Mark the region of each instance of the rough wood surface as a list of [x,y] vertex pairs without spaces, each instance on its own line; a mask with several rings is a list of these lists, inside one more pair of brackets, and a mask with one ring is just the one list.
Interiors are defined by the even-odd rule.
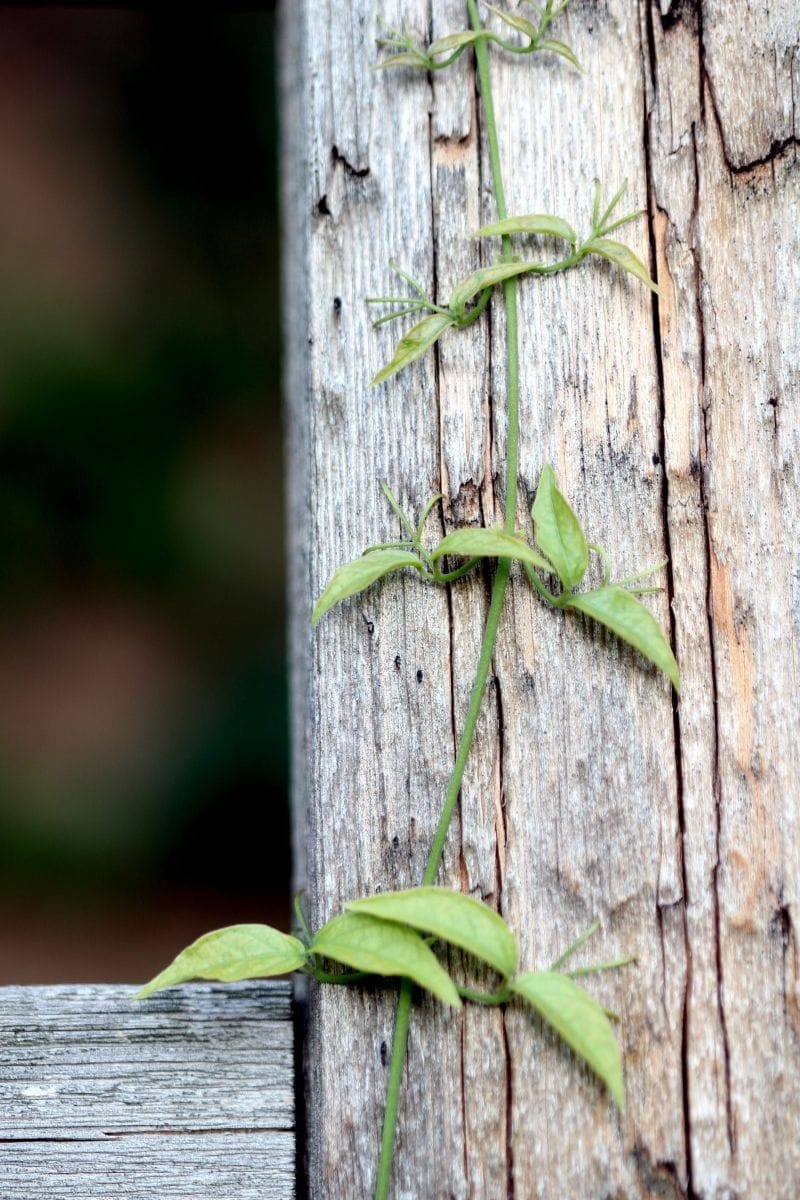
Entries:
[[84,1200],[116,1196],[153,1200],[290,1200],[295,1194],[293,1039],[290,984],[179,987],[137,1004],[132,1001],[135,988],[115,986],[5,987],[0,990],[0,1196],[16,1200]]
[[[611,191],[627,177],[629,207],[648,207],[650,219],[624,236],[659,276],[662,302],[601,264],[520,288],[523,374],[520,524],[544,462],[551,460],[593,538],[607,545],[622,573],[669,554],[669,590],[652,608],[672,632],[684,682],[680,704],[652,671],[592,626],[545,612],[518,578],[510,591],[487,702],[440,879],[497,905],[520,935],[524,966],[544,965],[598,914],[594,954],[637,953],[638,968],[588,985],[620,1015],[629,1105],[621,1118],[589,1077],[519,1010],[450,1013],[423,1001],[414,1010],[393,1193],[398,1197],[701,1197],[705,1200],[790,1200],[800,1194],[800,1020],[797,941],[800,844],[798,809],[800,592],[797,392],[800,372],[800,172],[795,102],[800,92],[799,17],[796,2],[574,0],[559,27],[588,70],[581,76],[557,60],[491,57],[510,212],[554,211],[586,228],[594,175]],[[467,233],[496,216],[471,62],[439,75],[373,73],[378,14],[426,39],[467,25],[461,0],[357,0],[349,5],[306,1],[284,6],[286,272],[297,846],[312,919],[321,922],[358,894],[419,883],[467,702],[486,605],[486,578],[458,583],[446,594],[399,576],[331,612],[312,636],[309,607],[337,564],[399,531],[377,487],[383,477],[412,511],[443,490],[442,527],[494,520],[501,511],[505,442],[502,313],[441,341],[440,350],[378,390],[368,380],[390,355],[397,327],[371,332],[365,298],[390,288],[392,256],[441,296],[480,259]],[[311,988],[305,1049],[309,1189],[313,1196],[369,1197],[374,1176],[394,1007],[391,995]]]

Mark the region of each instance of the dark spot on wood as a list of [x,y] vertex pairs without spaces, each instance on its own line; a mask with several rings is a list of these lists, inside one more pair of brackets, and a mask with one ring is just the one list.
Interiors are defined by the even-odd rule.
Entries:
[[341,312],[342,304],[341,298],[339,296],[335,296],[333,302],[333,308],[335,316],[339,316]]
[[782,904],[775,912],[771,922],[772,927],[776,935],[780,937],[784,950],[788,947],[792,936],[792,921],[790,911],[787,905]]
[[387,1047],[387,1043],[383,1040],[380,1045],[380,1053],[381,1065],[385,1068],[387,1064],[388,1054]]
[[658,452],[654,452],[652,456],[652,462],[653,466],[658,466],[661,462],[660,456]]
[[696,0],[674,0],[667,12],[659,14],[663,31],[667,32],[676,26],[682,24],[692,33],[697,33],[698,21]]
[[401,658],[399,654],[394,657],[394,664],[396,671],[400,672],[401,668]]
[[416,676],[417,682],[420,683],[423,681],[423,672],[421,668],[417,669]]
[[392,839],[392,845],[395,850],[399,847],[399,835],[394,835]]
[[361,616],[367,628],[368,635],[371,636],[374,634],[374,623],[362,612]]
[[323,194],[317,204],[317,211],[320,216],[330,216],[331,214],[327,201],[327,194]]

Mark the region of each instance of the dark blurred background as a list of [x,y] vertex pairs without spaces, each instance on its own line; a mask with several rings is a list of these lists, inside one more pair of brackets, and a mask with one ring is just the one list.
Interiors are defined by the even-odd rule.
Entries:
[[287,803],[275,126],[272,11],[183,13],[34,7],[0,8],[0,982],[142,981],[205,929],[241,920],[288,924],[289,867]]

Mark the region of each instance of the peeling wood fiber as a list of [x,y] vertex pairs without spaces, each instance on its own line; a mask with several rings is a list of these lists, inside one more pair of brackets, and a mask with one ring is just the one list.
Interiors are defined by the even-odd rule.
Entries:
[[[585,1197],[793,1200],[800,1192],[800,1009],[798,992],[800,701],[800,423],[800,173],[796,101],[800,93],[800,13],[794,0],[751,6],[743,0],[573,0],[555,33],[575,48],[586,75],[548,58],[490,55],[509,212],[554,211],[586,229],[595,175],[609,193],[627,177],[627,204],[650,214],[623,237],[659,277],[661,300],[601,264],[520,287],[522,395],[519,523],[525,524],[540,468],[549,460],[593,538],[609,547],[621,575],[668,555],[667,589],[652,609],[672,634],[684,682],[679,705],[653,671],[593,626],[542,610],[521,577],[512,579],[486,703],[439,880],[496,905],[520,936],[524,967],[544,966],[598,915],[595,956],[637,953],[637,967],[588,984],[620,1016],[629,1104],[622,1118],[564,1050],[517,1009],[450,1012],[421,999],[413,1014],[394,1186],[395,1197]],[[494,251],[466,236],[496,216],[474,72],[468,55],[441,75],[373,73],[378,15],[426,40],[467,26],[462,0],[357,0],[349,6],[303,0],[284,7],[284,129],[294,765],[298,870],[317,924],[358,894],[419,883],[465,714],[487,605],[487,575],[460,582],[445,593],[400,575],[338,607],[311,634],[307,614],[333,569],[371,542],[400,536],[377,482],[386,478],[404,506],[417,511],[434,491],[445,494],[430,534],[502,515],[505,436],[504,322],[500,308],[379,389],[368,380],[390,357],[397,327],[372,332],[364,299],[394,286],[387,262],[393,256],[438,297]],[[391,993],[310,988],[304,1050],[309,1194],[369,1197],[374,1179],[395,1001]]]

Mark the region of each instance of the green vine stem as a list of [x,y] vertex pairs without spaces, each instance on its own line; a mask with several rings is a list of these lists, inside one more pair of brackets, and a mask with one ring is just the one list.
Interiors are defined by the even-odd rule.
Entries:
[[[433,884],[438,874],[447,836],[461,787],[487,683],[512,562],[501,558],[494,578],[488,615],[466,719],[439,822],[429,854],[423,880],[424,885]],[[517,301],[517,279],[511,278],[503,283],[503,297],[506,317],[507,420],[506,490],[503,525],[508,533],[514,533],[516,519],[519,442],[519,367]],[[387,1200],[389,1195],[400,1090],[407,1048],[413,985],[408,979],[401,984],[396,1016],[374,1200]],[[486,41],[480,38],[474,44],[498,220],[507,218],[507,211],[490,77]],[[470,23],[475,32],[482,31],[476,0],[466,0]],[[511,261],[513,256],[511,238],[502,236],[502,261]]]
[[[393,1040],[375,1192],[376,1200],[387,1200],[391,1181],[399,1101],[407,1050],[413,985],[424,987],[445,1004],[503,1005],[514,997],[538,1012],[588,1065],[621,1109],[625,1102],[621,1054],[610,1023],[615,1015],[596,1003],[571,977],[617,968],[633,961],[627,957],[564,971],[563,966],[597,928],[596,921],[547,970],[518,973],[519,949],[515,936],[496,910],[457,890],[435,886],[459,797],[490,672],[513,560],[520,561],[537,595],[552,609],[579,612],[606,627],[659,668],[679,691],[679,669],[664,632],[637,596],[656,590],[647,581],[663,562],[614,581],[611,561],[601,546],[587,540],[580,521],[559,488],[551,465],[542,467],[531,512],[535,544],[517,530],[519,434],[519,378],[517,278],[566,270],[595,254],[657,291],[657,285],[630,248],[605,236],[643,214],[614,215],[625,188],[624,182],[604,209],[600,181],[596,181],[590,236],[582,242],[570,224],[557,215],[531,213],[508,218],[488,62],[488,42],[506,44],[481,26],[476,0],[465,0],[471,30],[448,35],[422,52],[403,32],[393,31],[383,44],[402,52],[381,64],[440,69],[436,56],[455,46],[458,54],[471,44],[475,53],[498,221],[475,232],[472,236],[502,238],[502,260],[474,271],[453,290],[447,309],[434,303],[410,274],[391,264],[410,289],[409,297],[380,296],[367,302],[400,306],[374,324],[422,312],[429,313],[400,339],[394,357],[372,380],[378,385],[420,357],[450,328],[462,329],[480,317],[496,284],[502,283],[506,328],[507,431],[503,526],[455,529],[429,549],[424,536],[426,522],[441,496],[431,496],[415,521],[404,512],[385,480],[380,486],[406,537],[370,545],[358,558],[338,566],[314,607],[312,625],[334,606],[395,571],[413,571],[429,585],[451,585],[487,558],[497,562],[484,631],[464,725],[420,887],[355,899],[312,936],[297,897],[295,907],[299,937],[264,925],[242,924],[215,930],[197,939],[138,993],[140,998],[195,977],[227,981],[303,971],[325,985],[351,985],[382,978],[401,979]],[[499,986],[489,993],[455,983],[430,948],[441,939],[489,964],[500,976]],[[547,50],[578,64],[569,46],[541,38],[548,23],[569,1],[545,0],[538,28],[521,16],[486,7],[530,40],[519,52]],[[571,254],[557,262],[522,261],[513,256],[511,236],[553,236],[569,243]],[[603,570],[601,585],[583,589],[592,552],[599,557]]]

